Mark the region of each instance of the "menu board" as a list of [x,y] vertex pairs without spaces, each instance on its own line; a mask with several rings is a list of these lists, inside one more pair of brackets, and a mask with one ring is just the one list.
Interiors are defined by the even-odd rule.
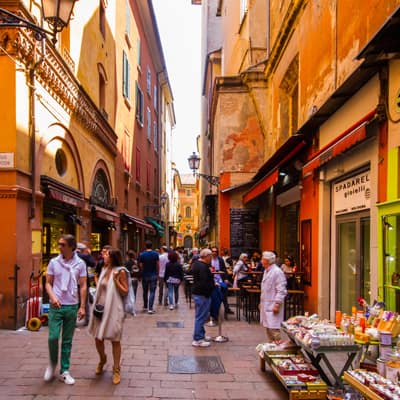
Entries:
[[258,249],[259,245],[259,230],[258,209],[230,208],[230,240],[231,256],[238,257],[242,252],[248,253],[250,257],[252,252]]

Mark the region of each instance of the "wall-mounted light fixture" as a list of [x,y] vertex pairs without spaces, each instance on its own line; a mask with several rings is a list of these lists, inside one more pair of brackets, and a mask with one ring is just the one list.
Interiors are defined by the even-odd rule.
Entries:
[[390,231],[394,229],[394,227],[388,222],[386,216],[384,219],[384,225],[386,229],[390,230]]
[[191,156],[188,159],[189,167],[193,172],[193,176],[201,177],[207,180],[210,184],[215,186],[219,186],[219,177],[214,176],[200,173],[197,172],[198,168],[199,170],[200,162],[201,159],[194,151]]
[[42,0],[42,7],[43,17],[50,27],[52,31],[49,31],[20,16],[16,15],[5,9],[0,8],[0,27],[5,27],[26,28],[34,32],[34,38],[38,41],[45,39],[47,35],[49,35],[53,44],[57,43],[57,33],[61,32],[69,23],[73,8],[76,0]]

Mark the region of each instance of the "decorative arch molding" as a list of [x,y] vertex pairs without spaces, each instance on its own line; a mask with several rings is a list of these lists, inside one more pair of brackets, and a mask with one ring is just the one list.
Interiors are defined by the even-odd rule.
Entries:
[[108,82],[108,77],[105,69],[102,63],[97,63],[97,66],[99,74],[101,74],[103,78],[105,83],[107,84]]
[[28,70],[33,68],[38,59],[40,62],[35,69],[35,75],[36,79],[45,89],[68,114],[74,117],[103,144],[105,145],[114,156],[117,154],[117,135],[104,117],[101,112],[85,91],[82,86],[73,73],[67,62],[50,43],[46,40],[44,52],[36,43],[32,32],[28,30],[15,29],[9,28],[1,32],[0,38],[3,48],[19,62],[21,62]]
[[104,208],[112,210],[114,209],[116,204],[116,200],[113,196],[113,192],[111,175],[109,169],[107,165],[103,160],[99,160],[94,168],[90,184],[90,194],[89,201],[91,205],[97,205]]
[[44,153],[50,144],[57,139],[62,142],[66,144],[71,153],[76,171],[78,182],[78,186],[76,189],[85,194],[85,185],[83,173],[83,169],[78,147],[71,133],[68,128],[59,122],[56,122],[49,125],[47,134],[41,138],[39,148],[36,154],[36,165],[38,166],[37,170],[40,177],[43,165],[42,164]]

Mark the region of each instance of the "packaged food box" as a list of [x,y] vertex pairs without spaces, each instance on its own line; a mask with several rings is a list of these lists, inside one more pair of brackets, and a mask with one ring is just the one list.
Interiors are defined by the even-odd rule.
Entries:
[[300,373],[297,375],[297,379],[302,382],[314,382],[318,379],[314,376],[309,374],[302,373]]
[[278,370],[281,375],[296,375],[299,371],[296,366],[291,360],[287,359],[277,364],[277,366]]
[[295,364],[300,373],[309,374],[315,376],[319,375],[319,373],[317,369],[310,364],[309,363],[306,363],[302,364]]

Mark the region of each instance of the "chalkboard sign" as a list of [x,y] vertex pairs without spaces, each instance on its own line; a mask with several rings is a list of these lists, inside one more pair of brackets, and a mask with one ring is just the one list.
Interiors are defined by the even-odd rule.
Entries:
[[249,254],[249,257],[259,246],[259,230],[258,209],[230,208],[230,239],[231,257],[237,257],[244,252]]

